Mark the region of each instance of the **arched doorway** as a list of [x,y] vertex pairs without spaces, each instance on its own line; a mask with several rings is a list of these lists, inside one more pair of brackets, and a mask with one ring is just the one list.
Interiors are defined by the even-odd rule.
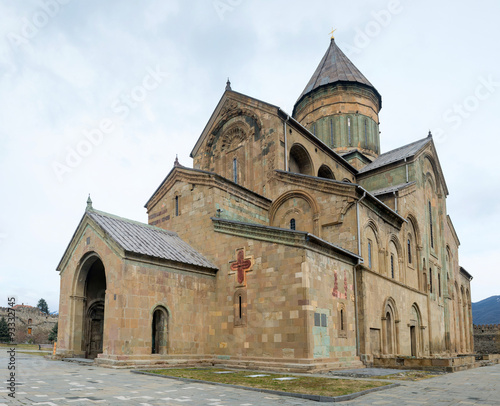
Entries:
[[166,354],[168,346],[168,314],[166,310],[162,307],[158,307],[153,311],[152,324],[152,354]]
[[98,354],[102,353],[103,343],[104,314],[104,301],[99,300],[92,305],[88,310],[86,319],[87,321],[86,332],[87,334],[85,347],[86,349],[86,357],[91,359],[96,358]]
[[104,321],[105,298],[106,286],[106,279],[103,262],[98,257],[94,257],[92,263],[88,269],[85,280],[84,296],[85,310],[83,320],[83,337],[82,348],[85,352],[85,358],[96,358],[98,354],[102,353],[103,349]]
[[410,342],[411,356],[418,357],[420,354],[422,345],[421,326],[421,317],[419,309],[415,302],[412,306],[409,326],[410,330]]
[[386,299],[384,304],[382,316],[382,324],[383,346],[383,352],[388,355],[396,355],[400,353],[399,336],[399,327],[398,329],[399,319],[398,314],[394,299],[390,297]]
[[391,313],[392,312],[387,312],[386,315],[386,348],[387,354],[392,354],[393,352],[393,343],[394,339],[393,336],[393,319]]

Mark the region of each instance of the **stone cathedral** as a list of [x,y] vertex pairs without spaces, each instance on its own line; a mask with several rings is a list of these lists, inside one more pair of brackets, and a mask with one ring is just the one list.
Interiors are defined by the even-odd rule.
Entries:
[[148,225],[94,209],[90,197],[82,218],[57,268],[61,275],[58,355],[94,358],[99,365],[126,366],[174,364],[216,364],[295,371],[308,371],[369,366],[421,366],[444,365],[453,369],[473,351],[470,288],[471,275],[459,265],[458,250],[460,242],[446,208],[448,189],[431,134],[387,153],[380,150],[379,112],[383,104],[380,93],[332,41],[289,116],[279,107],[232,90],[230,82],[192,150],[193,168],[182,166],[178,161],[146,203]]

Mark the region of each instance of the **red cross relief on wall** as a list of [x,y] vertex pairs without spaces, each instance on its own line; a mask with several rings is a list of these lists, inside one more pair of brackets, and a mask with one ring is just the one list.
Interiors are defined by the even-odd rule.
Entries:
[[249,256],[250,257],[245,257],[245,248],[236,249],[236,261],[230,261],[230,268],[233,272],[229,274],[236,273],[237,277],[237,286],[246,286],[246,273],[250,271],[253,265],[253,257]]

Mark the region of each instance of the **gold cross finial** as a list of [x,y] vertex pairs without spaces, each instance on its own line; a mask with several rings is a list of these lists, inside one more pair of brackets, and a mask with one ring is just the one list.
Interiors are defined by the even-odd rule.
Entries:
[[331,39],[334,39],[334,35],[332,34],[338,29],[333,29],[333,27],[331,33],[330,31],[331,37]]

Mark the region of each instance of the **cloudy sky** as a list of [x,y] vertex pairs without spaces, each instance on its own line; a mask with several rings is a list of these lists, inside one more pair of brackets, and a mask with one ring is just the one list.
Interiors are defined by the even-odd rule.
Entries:
[[432,130],[449,189],[448,208],[461,241],[460,262],[473,276],[472,301],[500,294],[500,273],[498,255],[500,216],[499,176],[500,160],[492,152],[500,148],[498,118],[500,107],[499,1],[472,2],[463,0],[425,1],[394,0],[352,1],[155,0],[0,0],[0,305],[5,307],[8,295],[17,295],[18,301],[35,305],[42,296],[53,311],[58,309],[59,279],[56,267],[84,211],[89,192],[95,208],[147,223],[144,205],[173,165],[176,154],[183,165],[192,166],[189,154],[223,92],[228,76],[234,90],[279,106],[289,113],[327,48],[333,26],[337,43],[384,97],[380,131],[383,152],[421,138]]

